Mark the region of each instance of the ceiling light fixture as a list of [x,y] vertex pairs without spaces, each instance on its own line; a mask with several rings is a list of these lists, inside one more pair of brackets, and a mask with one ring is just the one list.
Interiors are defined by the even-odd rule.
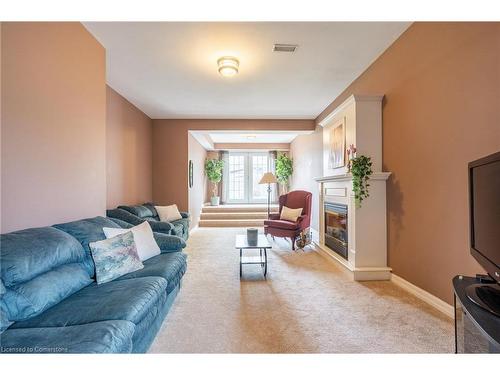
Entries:
[[229,56],[225,56],[220,58],[217,60],[218,67],[218,71],[221,75],[225,77],[229,77],[233,76],[237,74],[239,70],[239,62],[237,58]]

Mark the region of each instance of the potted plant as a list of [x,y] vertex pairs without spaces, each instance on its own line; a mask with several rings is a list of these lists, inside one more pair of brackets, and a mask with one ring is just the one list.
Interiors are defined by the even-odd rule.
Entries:
[[276,160],[276,175],[277,179],[282,186],[285,193],[286,193],[289,187],[289,179],[293,172],[293,160],[285,154],[279,154]]
[[220,197],[216,194],[218,194],[218,184],[222,179],[224,162],[222,160],[214,159],[207,159],[205,163],[205,171],[207,176],[209,180],[213,185],[212,191],[211,204],[213,206],[218,206],[220,203]]
[[353,190],[355,197],[356,206],[359,208],[361,207],[361,202],[369,196],[368,188],[370,185],[368,182],[370,177],[373,173],[372,168],[372,162],[370,157],[362,155],[360,156],[356,156],[356,147],[351,144],[347,152],[349,157],[348,166],[348,172],[352,173],[353,181]]

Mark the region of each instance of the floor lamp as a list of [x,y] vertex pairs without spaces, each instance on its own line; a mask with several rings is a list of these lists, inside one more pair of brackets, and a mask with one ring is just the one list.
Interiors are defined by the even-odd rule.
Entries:
[[266,172],[263,176],[259,182],[259,184],[266,184],[268,185],[267,189],[268,195],[268,218],[269,220],[270,212],[270,204],[271,186],[272,183],[276,183],[278,182],[274,174],[270,172]]

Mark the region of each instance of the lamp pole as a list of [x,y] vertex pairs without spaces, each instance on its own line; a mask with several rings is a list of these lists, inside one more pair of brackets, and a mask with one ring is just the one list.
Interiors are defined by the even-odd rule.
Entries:
[[260,181],[259,180],[259,184],[267,184],[268,186],[267,188],[268,198],[267,202],[268,206],[268,220],[270,217],[270,197],[272,189],[271,188],[271,183],[277,183],[277,180],[273,173],[269,172],[266,172],[262,177]]
[[268,185],[268,189],[267,187],[268,197],[268,220],[270,217],[270,201],[271,187],[269,182]]

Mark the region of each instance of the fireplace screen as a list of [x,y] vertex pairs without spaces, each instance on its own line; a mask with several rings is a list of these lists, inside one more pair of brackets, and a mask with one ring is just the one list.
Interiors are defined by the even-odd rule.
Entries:
[[334,203],[324,203],[325,225],[325,245],[346,259],[348,256],[348,243],[347,210],[347,206],[345,205]]

